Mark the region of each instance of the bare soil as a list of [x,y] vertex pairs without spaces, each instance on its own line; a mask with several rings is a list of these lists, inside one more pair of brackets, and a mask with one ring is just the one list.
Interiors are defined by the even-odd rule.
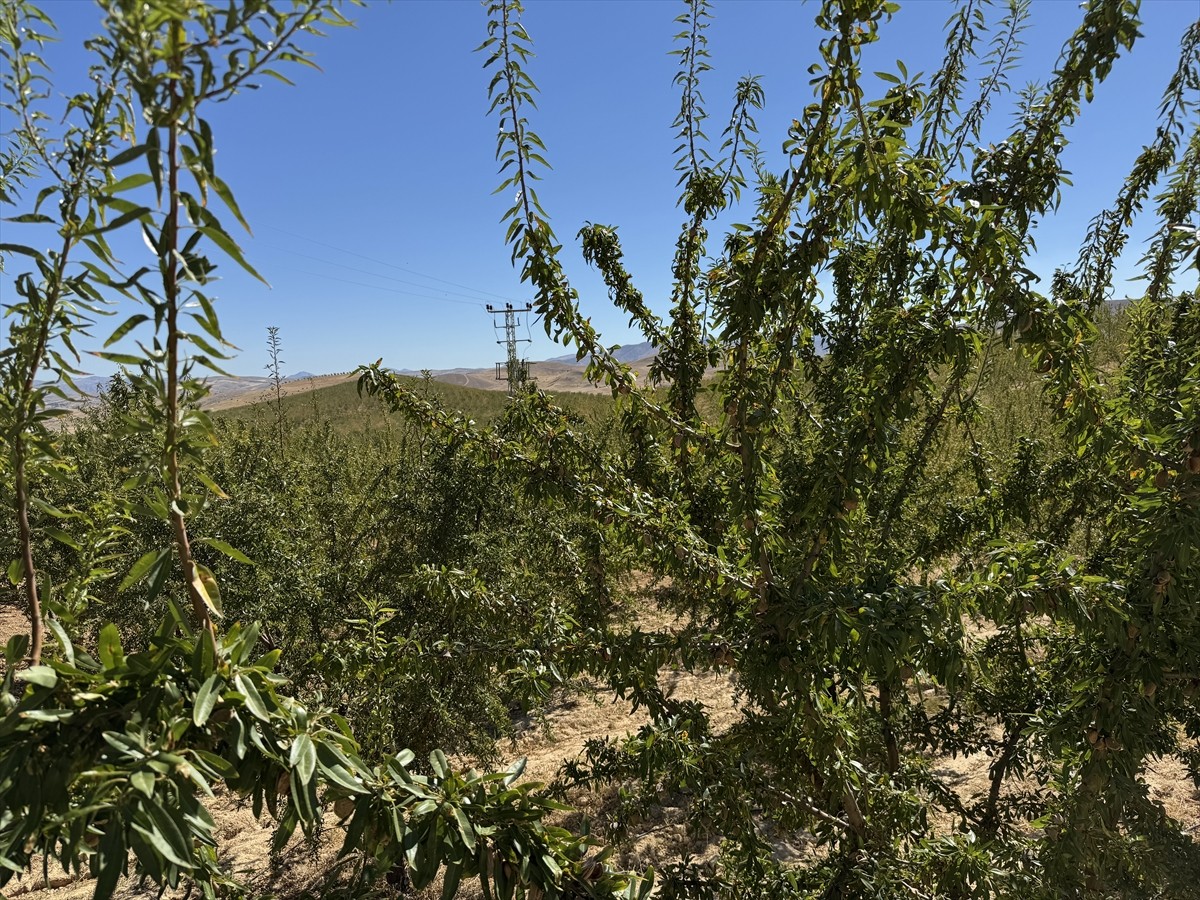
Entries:
[[[249,807],[226,793],[211,804],[224,865],[250,889],[250,895],[323,896],[327,877],[334,870],[343,832],[331,819],[315,843],[297,835],[281,854],[273,858],[269,852],[273,823],[255,820]],[[590,690],[560,698],[536,720],[518,724],[516,737],[503,741],[500,754],[510,759],[527,758],[524,780],[551,782],[564,761],[577,757],[588,740],[629,735],[647,721],[643,713],[633,713],[628,705]],[[1165,860],[1166,866],[1177,865],[1179,876],[1162,896],[1185,900],[1200,900],[1200,885],[1195,877],[1200,858],[1200,797],[1179,759],[1166,758],[1150,761],[1145,776],[1152,795],[1191,838],[1186,861],[1176,856]],[[720,836],[688,834],[682,808],[659,807],[619,854],[618,863],[636,868],[679,860],[685,853],[700,861],[714,856]],[[717,730],[724,730],[740,718],[731,677],[721,674],[694,675],[684,672],[664,672],[664,681],[676,696],[701,700],[707,707]],[[46,883],[37,864],[35,872],[14,881],[0,897],[28,897],[32,900],[87,900],[94,887],[88,877],[74,878],[53,865]],[[989,756],[979,755],[930,760],[935,771],[967,803],[987,794]],[[576,792],[568,798],[579,812],[567,815],[566,822],[574,825],[584,816],[602,822],[613,798],[610,794]],[[29,626],[23,612],[12,605],[0,604],[0,643]],[[116,896],[126,899],[158,897],[158,891],[126,878]],[[815,852],[802,838],[796,843],[779,845],[781,858],[799,860]],[[658,613],[655,626],[668,625],[670,617]],[[467,885],[462,886],[460,897],[474,896]],[[184,897],[183,891],[165,893],[165,897]]]
[[[250,383],[248,380],[238,379],[223,389],[216,386],[204,403],[204,408],[211,411],[218,411],[248,405],[268,398],[270,390],[269,384]],[[354,380],[357,376],[353,374],[335,374],[290,380],[284,383],[285,396],[292,396]],[[246,381],[245,389],[238,389],[237,381]]]
[[[541,361],[530,364],[529,374],[540,389],[552,393],[568,393],[611,394],[611,389],[602,383],[598,385],[587,380],[584,366],[554,361]],[[434,379],[451,385],[493,391],[508,391],[507,381],[498,380],[494,369],[453,369],[434,373]],[[647,358],[630,364],[641,383],[645,383],[645,375],[653,359]]]

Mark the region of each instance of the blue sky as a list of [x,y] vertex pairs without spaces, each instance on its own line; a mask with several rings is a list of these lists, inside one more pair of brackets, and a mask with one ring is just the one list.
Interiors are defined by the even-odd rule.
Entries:
[[[380,358],[398,368],[484,366],[502,358],[484,303],[522,302],[530,297],[509,260],[499,219],[512,197],[496,195],[495,120],[488,118],[483,56],[472,51],[487,36],[484,10],[477,3],[413,1],[349,9],[358,25],[310,42],[322,71],[290,70],[295,88],[272,81],[208,112],[218,146],[217,170],[232,188],[255,234],[240,236],[246,255],[272,285],[269,291],[227,262],[212,292],[227,337],[243,349],[229,368],[241,374],[263,373],[267,325],[279,325],[286,371],[333,372]],[[552,166],[538,191],[564,248],[564,261],[585,309],[610,344],[641,340],[609,306],[603,284],[580,260],[575,234],[587,220],[618,226],[634,280],[655,307],[665,310],[672,250],[683,218],[677,209],[671,122],[678,108],[672,38],[682,5],[664,0],[531,0],[524,18],[538,54],[527,67],[542,91],[530,123],[546,143]],[[1041,224],[1034,268],[1044,275],[1074,258],[1090,217],[1109,204],[1143,143],[1152,137],[1160,94],[1176,63],[1180,38],[1200,7],[1194,0],[1147,0],[1142,4],[1143,37],[1101,88],[1073,131],[1065,160],[1074,182],[1055,217]],[[736,79],[749,72],[761,76],[768,104],[758,119],[762,147],[778,170],[778,149],[788,123],[811,98],[807,70],[821,37],[811,22],[817,6],[778,0],[716,2],[708,36],[713,68],[702,86],[714,138],[721,131]],[[885,28],[864,69],[893,71],[899,57],[912,73],[937,68],[951,6],[938,0],[910,0]],[[1011,75],[1014,86],[1045,81],[1081,13],[1070,0],[1035,0],[1021,69]],[[88,59],[80,44],[99,27],[99,12],[84,0],[52,0],[43,4],[59,25],[62,40],[47,54],[61,94],[82,87]],[[531,322],[529,356],[536,360],[563,353]],[[1140,243],[1135,241],[1119,276],[1132,277]],[[34,239],[8,223],[3,240]],[[131,257],[147,252],[139,243],[120,246]],[[11,280],[0,285],[11,303]],[[727,220],[749,218],[748,208]]]

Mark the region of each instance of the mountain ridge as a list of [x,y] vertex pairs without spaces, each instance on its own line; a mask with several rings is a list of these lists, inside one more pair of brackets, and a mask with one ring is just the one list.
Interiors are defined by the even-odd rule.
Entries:
[[[612,353],[613,358],[624,363],[632,363],[640,360],[652,358],[657,355],[657,349],[648,341],[638,343],[618,346]],[[579,359],[575,353],[568,353],[545,361],[581,366],[586,366],[589,358],[585,355],[584,359]]]

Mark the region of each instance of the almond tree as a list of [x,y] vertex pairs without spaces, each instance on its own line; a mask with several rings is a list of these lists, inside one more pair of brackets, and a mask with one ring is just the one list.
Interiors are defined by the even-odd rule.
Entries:
[[[1013,92],[1009,75],[1019,59],[1028,6],[962,2],[947,24],[946,59],[927,83],[897,64],[875,96],[859,65],[863,48],[885,37],[895,2],[829,0],[815,15],[825,37],[812,73],[813,100],[798,110],[782,145],[786,166],[771,172],[753,142],[762,91],[752,79],[739,83],[719,147],[704,136],[707,3],[691,2],[680,18],[679,206],[683,212],[669,316],[658,318],[625,270],[616,227],[589,223],[578,233],[583,255],[658,352],[646,386],[602,344],[560,262],[562,248],[535,188],[546,150],[528,120],[537,90],[527,68],[533,55],[519,1],[497,0],[489,6],[488,70],[504,195],[515,195],[505,236],[550,336],[573,345],[621,405],[628,449],[598,460],[581,455],[548,397],[525,398],[534,426],[525,441],[471,428],[423,402],[377,367],[364,368],[361,385],[522,471],[537,490],[594,515],[613,543],[642,548],[648,570],[669,578],[687,625],[667,631],[598,627],[589,646],[563,650],[567,662],[648,711],[652,722],[629,739],[597,743],[563,774],[567,784],[621,783],[628,818],[671,796],[688,808],[691,828],[724,838],[717,867],[682,864],[666,872],[664,891],[685,896],[1071,896],[1144,876],[1138,836],[1173,828],[1145,789],[1146,760],[1173,753],[1196,765],[1200,516],[1196,458],[1200,362],[1195,300],[1172,285],[1196,266],[1198,23],[1182,35],[1179,67],[1164,91],[1159,126],[1118,196],[1083,235],[1079,261],[1040,286],[1028,263],[1035,225],[1052,217],[1067,180],[1060,157],[1084,104],[1139,38],[1136,2],[1086,4],[1048,84]],[[1096,318],[1133,219],[1145,211],[1159,223],[1144,261],[1148,291],[1131,315],[1134,335],[1123,372],[1110,377],[1092,360]],[[984,445],[979,390],[1016,357],[1039,375],[1054,459],[1011,432],[1008,446]],[[672,699],[658,675],[667,666],[732,673],[744,716],[718,733],[701,703]],[[960,797],[931,767],[932,758],[986,752],[990,788],[977,801]],[[781,867],[763,830],[769,819],[778,830],[813,834],[825,851],[809,866]],[[1005,140],[978,145],[993,107],[1014,97],[1019,111]],[[710,247],[707,225],[749,196],[748,219]],[[712,395],[716,415],[700,415],[700,394]]]
[[[216,574],[196,560],[190,521],[221,489],[204,470],[204,452],[217,439],[208,416],[196,405],[206,392],[199,372],[219,372],[228,350],[210,296],[215,251],[257,276],[209,202],[247,226],[236,201],[214,166],[215,136],[205,111],[268,75],[283,78],[276,65],[313,63],[301,43],[324,27],[348,24],[335,0],[305,0],[279,7],[265,0],[231,2],[103,0],[103,32],[91,41],[95,90],[69,99],[64,129],[53,139],[41,104],[50,93],[40,48],[54,26],[32,3],[2,5],[5,109],[19,124],[5,158],[4,202],[21,203],[9,175],[48,182],[15,224],[54,227],[60,244],[48,252],[27,244],[0,244],[7,259],[31,258],[37,271],[16,275],[20,302],[8,308],[10,343],[0,360],[0,418],[19,528],[18,554],[8,577],[24,584],[33,623],[32,633],[9,640],[0,685],[0,888],[37,856],[70,872],[90,869],[98,898],[110,897],[127,872],[168,888],[188,881],[209,898],[242,890],[218,860],[213,819],[204,802],[217,783],[251,799],[255,815],[271,814],[277,823],[274,850],[281,850],[299,826],[312,838],[329,808],[347,827],[342,855],[353,867],[349,890],[366,894],[385,872],[422,888],[441,870],[449,897],[464,876],[508,899],[515,891],[640,899],[651,882],[614,870],[590,840],[542,822],[559,805],[518,781],[523,763],[496,774],[453,771],[441,750],[432,752],[424,775],[406,750],[369,765],[342,718],[326,708],[309,709],[282,690],[277,650],[257,655],[259,625],[219,627],[220,595]],[[59,457],[45,401],[76,375],[74,339],[113,296],[140,307],[113,330],[104,346],[133,342],[136,352],[107,348],[100,356],[126,368],[145,416],[113,419],[125,437],[149,438],[162,449],[152,469],[126,483],[138,499],[121,504],[120,516],[158,522],[164,544],[132,563],[121,586],[149,581],[151,599],[162,594],[163,622],[143,650],[128,649],[112,622],[94,636],[73,634],[69,615],[47,615],[29,512],[35,507],[70,520],[80,533],[52,529],[64,543],[120,544],[121,527],[105,527],[92,509],[54,510],[37,499],[37,481],[72,463]],[[104,235],[128,226],[153,249],[154,263],[123,272]],[[105,562],[77,576],[80,591],[113,575],[118,547]],[[221,539],[199,539],[242,564],[250,560]],[[171,571],[181,577],[183,597],[164,589]],[[46,367],[59,379],[47,388],[38,376]]]

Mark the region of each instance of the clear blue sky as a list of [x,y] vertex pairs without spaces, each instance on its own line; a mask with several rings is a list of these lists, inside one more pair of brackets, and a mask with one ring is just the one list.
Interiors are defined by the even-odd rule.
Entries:
[[[488,118],[483,56],[472,51],[486,36],[485,12],[478,3],[461,2],[375,2],[348,11],[358,24],[310,43],[323,72],[293,69],[294,88],[272,81],[208,112],[216,137],[218,173],[230,184],[255,232],[240,238],[248,257],[273,286],[268,291],[227,262],[213,291],[226,335],[243,350],[230,369],[241,374],[263,373],[266,326],[280,326],[287,371],[342,371],[379,357],[396,368],[483,366],[503,357],[482,304],[529,299],[511,264],[499,218],[512,198],[496,196],[495,121]],[[672,38],[683,5],[663,0],[531,1],[524,17],[538,53],[527,67],[542,91],[530,123],[545,141],[552,165],[539,191],[564,248],[564,259],[585,308],[610,344],[641,340],[609,306],[602,282],[580,261],[575,234],[586,220],[618,226],[635,280],[655,307],[665,310],[672,251],[682,219],[676,201],[671,122],[678,108]],[[1142,37],[1085,109],[1065,158],[1074,180],[1057,215],[1041,225],[1036,269],[1044,275],[1074,258],[1090,217],[1109,204],[1143,143],[1153,136],[1158,100],[1178,57],[1179,39],[1200,10],[1197,0],[1144,0]],[[788,122],[811,98],[806,67],[817,58],[814,3],[717,1],[708,35],[714,69],[702,85],[714,137],[720,134],[736,78],[749,72],[762,76],[768,107],[758,118],[762,147],[775,162]],[[899,56],[913,73],[938,66],[951,5],[937,0],[909,0],[884,31],[865,68],[894,70]],[[1046,79],[1081,12],[1070,0],[1035,0],[1022,68],[1011,77],[1015,86]],[[51,0],[44,5],[59,24],[62,40],[49,54],[58,91],[82,88],[87,61],[80,43],[98,28],[99,12],[84,0]],[[534,325],[531,359],[562,354]],[[1130,277],[1141,244],[1136,242],[1120,275]],[[20,227],[4,223],[4,240],[21,240]],[[127,245],[130,258],[146,252],[139,243]],[[0,285],[11,303],[11,280]]]

